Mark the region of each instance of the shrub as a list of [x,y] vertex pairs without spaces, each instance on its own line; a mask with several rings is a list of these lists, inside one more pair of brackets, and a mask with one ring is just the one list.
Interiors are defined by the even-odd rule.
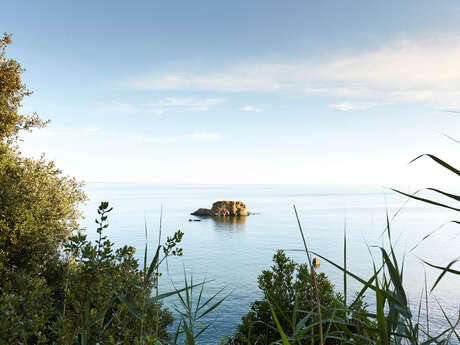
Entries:
[[[107,227],[107,213],[111,211],[107,203],[102,203],[98,210],[100,216],[98,232],[99,236],[98,240],[93,244],[86,239],[86,235],[78,234],[71,237],[65,245],[68,261],[68,272],[65,277],[62,304],[60,305],[59,316],[56,322],[57,336],[60,342],[71,344],[77,335],[85,330],[87,334],[87,342],[91,344],[107,342],[112,343],[119,342],[133,344],[140,343],[144,335],[154,335],[158,324],[158,337],[165,340],[169,337],[165,328],[173,323],[173,315],[158,302],[152,303],[146,303],[143,312],[131,312],[137,307],[142,305],[145,297],[149,297],[152,293],[153,285],[153,276],[145,282],[144,277],[146,272],[139,269],[138,261],[134,258],[135,248],[127,246],[114,250],[113,245],[103,234]],[[81,316],[87,312],[88,318],[87,323],[102,311],[103,316],[89,328]]]
[[[258,278],[258,284],[263,293],[263,299],[252,303],[250,312],[242,318],[242,321],[233,337],[227,342],[237,344],[269,344],[280,339],[280,335],[273,317],[272,309],[276,314],[281,327],[286,331],[295,331],[296,327],[302,326],[298,331],[304,330],[305,326],[316,322],[316,305],[314,284],[313,279],[307,264],[297,264],[280,249],[273,257],[274,264],[270,270],[264,270]],[[331,335],[324,343],[333,344],[337,342],[332,335],[339,330],[335,325],[325,320],[333,316],[347,321],[356,331],[365,333],[366,326],[369,322],[363,314],[366,310],[366,306],[361,299],[355,305],[349,315],[347,316],[344,310],[344,296],[334,291],[334,285],[329,281],[324,273],[316,274],[319,297],[323,312],[323,328],[328,328]],[[299,337],[300,343],[306,338],[311,339],[311,332],[309,331]],[[318,329],[312,328],[313,334],[318,334]],[[334,315],[327,315],[333,311]],[[315,343],[319,343],[315,337]]]
[[[160,301],[150,299],[154,285],[155,275],[148,275],[145,268],[139,270],[139,262],[134,258],[135,248],[127,246],[113,250],[114,245],[103,233],[107,227],[108,203],[102,203],[98,210],[100,217],[98,230],[99,238],[95,243],[90,243],[82,233],[77,233],[64,243],[65,255],[55,262],[53,275],[47,278],[35,276],[24,270],[17,272],[3,285],[0,300],[0,343],[45,344],[89,344],[104,343],[117,344],[128,343],[132,344],[149,343],[145,340],[170,339],[166,329],[173,321],[172,313],[163,307]],[[176,246],[181,241],[182,233],[178,232],[172,237],[167,239],[166,244],[162,246],[164,257],[181,254],[181,249]]]

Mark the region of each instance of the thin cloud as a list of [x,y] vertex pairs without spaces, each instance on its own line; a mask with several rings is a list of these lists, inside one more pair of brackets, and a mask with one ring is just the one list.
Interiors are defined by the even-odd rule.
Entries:
[[327,60],[306,59],[281,63],[262,63],[241,65],[223,69],[218,72],[206,73],[185,73],[173,71],[142,76],[126,81],[125,86],[140,90],[167,90],[229,92],[250,92],[269,93],[278,92],[304,94],[313,94],[373,102],[389,102],[412,101],[443,105],[452,103],[460,99],[460,37],[448,37],[444,39],[420,41],[401,40],[392,42],[373,50],[364,52],[360,51],[339,55]]
[[183,111],[206,111],[215,106],[225,102],[225,99],[221,98],[208,98],[204,99],[184,98],[169,98],[162,100],[139,105],[134,105],[129,103],[113,101],[109,104],[104,105],[97,108],[97,111],[105,113],[150,113],[158,115],[162,115],[168,110],[174,108]]
[[155,102],[147,103],[146,106],[155,107],[163,107],[170,108],[168,107],[181,108],[187,111],[206,111],[210,108],[223,103],[226,100],[222,98],[207,98],[203,99],[187,98],[168,98]]
[[340,102],[342,103],[329,104],[328,107],[334,109],[342,111],[361,110],[363,110],[375,107],[378,104],[374,103],[366,103],[346,102]]
[[239,110],[249,112],[264,112],[264,109],[250,105],[249,105],[239,108]]
[[126,103],[113,101],[112,103],[97,108],[97,111],[105,113],[112,113],[116,112],[127,113],[150,113],[158,115],[164,114],[164,110],[160,109],[153,108],[148,106],[137,106]]
[[27,136],[34,137],[86,137],[103,134],[103,132],[99,129],[95,127],[85,127],[83,128],[75,128],[47,129],[47,128],[39,130],[33,131],[31,133],[27,133]]
[[210,142],[222,140],[222,134],[218,132],[197,132],[174,136],[159,137],[150,135],[133,132],[108,131],[93,127],[86,127],[77,129],[73,128],[47,129],[36,131],[31,133],[27,133],[27,138],[37,138],[35,139],[45,138],[55,140],[59,140],[68,139],[75,140],[84,138],[93,139],[97,138],[98,140],[110,142],[115,140],[118,141],[126,141],[139,144],[152,143],[173,143],[196,142]]
[[222,137],[220,133],[192,133],[194,134],[185,135],[186,139],[190,139],[196,141],[213,141],[220,140]]
[[451,113],[460,114],[460,110],[442,110],[440,111]]
[[163,137],[154,139],[153,141],[163,143],[168,143],[189,142],[193,142],[212,141],[216,141],[220,140],[223,136],[219,133],[215,132],[205,132],[201,133],[194,133],[177,136]]

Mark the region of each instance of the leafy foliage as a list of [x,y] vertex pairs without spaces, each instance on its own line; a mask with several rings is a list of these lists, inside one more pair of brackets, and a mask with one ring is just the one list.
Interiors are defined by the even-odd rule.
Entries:
[[[148,303],[141,314],[133,311],[135,306],[142,304],[144,296],[151,296],[153,285],[153,279],[148,280],[143,289],[145,272],[139,269],[138,261],[134,258],[135,248],[127,246],[114,250],[113,245],[102,232],[108,227],[107,214],[112,210],[106,202],[100,204],[98,211],[100,218],[97,222],[99,226],[97,230],[99,237],[94,244],[88,241],[85,235],[79,234],[71,237],[65,245],[65,249],[69,262],[69,272],[66,278],[62,314],[57,324],[62,331],[58,335],[59,339],[70,344],[80,330],[86,329],[89,344],[107,341],[111,343],[142,343],[143,336],[154,334],[156,325],[160,325],[158,338],[168,339],[168,334],[165,329],[173,322],[172,314],[167,310],[161,307],[161,302]],[[99,320],[88,327],[89,321],[102,311],[104,311]],[[82,317],[86,313],[88,317],[85,323]],[[73,332],[68,332],[69,327],[73,328]],[[140,328],[144,330],[143,335]]]
[[25,71],[17,61],[6,57],[6,49],[8,45],[12,43],[11,36],[5,32],[0,40],[0,112],[1,116],[0,129],[0,141],[3,143],[11,143],[16,140],[19,132],[23,130],[29,131],[34,128],[39,127],[43,127],[47,122],[40,119],[37,114],[29,115],[20,114],[19,111],[23,98],[32,94],[32,93],[21,80],[21,74]]
[[[214,311],[225,300],[227,296],[221,297],[223,298],[218,297],[224,289],[222,288],[210,297],[205,300],[203,296],[205,281],[199,284],[193,284],[193,277],[190,277],[190,283],[184,270],[184,294],[178,292],[178,297],[180,302],[179,306],[174,305],[174,308],[180,317],[180,321],[176,330],[173,344],[178,344],[179,336],[184,335],[184,345],[192,345],[196,344],[199,337],[201,336],[210,328],[211,324],[206,323],[204,319],[206,315]],[[199,285],[201,287],[197,296],[195,296],[195,287]]]
[[[259,287],[264,295],[263,299],[252,303],[250,312],[242,318],[242,322],[230,342],[236,344],[267,344],[280,340],[280,334],[277,327],[278,322],[283,330],[297,331],[305,331],[306,325],[314,325],[313,329],[308,327],[308,332],[303,332],[300,338],[309,337],[313,334],[318,334],[318,324],[315,316],[316,300],[313,277],[307,264],[297,264],[280,249],[273,257],[273,265],[270,270],[264,270],[258,278]],[[361,299],[354,305],[348,319],[343,308],[344,304],[344,296],[334,291],[334,285],[329,281],[324,273],[316,274],[320,304],[325,311],[334,311],[336,315],[348,320],[347,322],[357,331],[365,333],[365,326],[368,322],[362,314],[367,310]],[[326,320],[322,325],[329,328],[331,334],[338,328]],[[326,341],[326,345],[337,343],[332,336]],[[318,344],[318,339],[314,337],[314,341]],[[275,313],[277,320],[275,320],[272,309]]]
[[[165,329],[173,322],[172,314],[164,308],[158,299],[149,299],[153,288],[153,275],[146,281],[146,271],[139,269],[138,261],[134,258],[135,248],[126,246],[113,250],[114,244],[102,233],[108,228],[107,213],[111,211],[107,203],[101,203],[98,211],[100,215],[98,231],[99,237],[95,243],[89,242],[81,232],[70,237],[64,244],[65,257],[56,261],[54,279],[34,278],[24,273],[12,275],[14,279],[3,286],[3,292],[0,299],[0,328],[8,331],[0,333],[0,343],[13,340],[26,344],[86,344],[105,343],[116,344],[120,343],[147,344],[158,338],[167,340],[169,336]],[[165,256],[177,255],[177,246],[183,234],[178,231],[162,248]]]
[[8,268],[7,272],[0,267],[0,276],[20,270],[34,271],[39,274],[45,274],[48,266],[58,259],[59,249],[68,236],[79,229],[78,220],[81,214],[77,207],[86,198],[81,189],[81,184],[74,179],[62,175],[60,170],[56,168],[53,162],[46,162],[44,158],[36,160],[21,157],[14,150],[9,150],[0,155],[0,262]]
[[19,113],[22,100],[31,93],[22,82],[21,77],[24,71],[16,60],[6,58],[6,46],[11,43],[11,36],[5,33],[0,40],[0,211],[0,279],[7,280],[6,275],[21,270],[33,271],[39,276],[45,274],[49,265],[56,261],[59,254],[59,248],[68,236],[79,229],[78,220],[81,214],[77,207],[87,199],[81,189],[82,185],[73,178],[63,176],[61,171],[55,167],[54,162],[47,162],[43,156],[37,160],[23,157],[15,144],[20,131],[44,126],[46,122],[39,119],[37,115],[24,115]]

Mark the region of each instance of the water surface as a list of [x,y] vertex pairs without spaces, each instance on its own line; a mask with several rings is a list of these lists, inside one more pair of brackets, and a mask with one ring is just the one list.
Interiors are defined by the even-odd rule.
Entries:
[[[372,272],[372,260],[367,245],[380,245],[384,239],[381,235],[385,228],[387,211],[391,219],[408,199],[383,188],[363,186],[292,186],[270,185],[154,185],[132,184],[88,184],[85,188],[90,200],[84,209],[88,237],[96,238],[94,219],[97,215],[96,209],[100,201],[109,201],[114,208],[110,215],[108,235],[117,245],[130,245],[136,247],[139,259],[143,260],[145,242],[144,229],[145,218],[149,229],[149,247],[154,249],[158,235],[160,210],[163,206],[163,238],[179,229],[184,232],[183,247],[184,257],[171,258],[164,267],[160,283],[162,291],[167,291],[173,284],[178,287],[183,286],[184,270],[197,281],[204,279],[212,280],[206,287],[207,297],[222,287],[231,295],[208,320],[215,326],[210,330],[201,343],[216,343],[224,336],[232,333],[242,316],[249,311],[250,303],[261,296],[257,286],[257,276],[270,266],[273,254],[278,249],[292,250],[303,248],[292,206],[297,206],[310,248],[339,263],[343,261],[343,233],[346,225],[348,248],[348,263],[350,270],[365,278]],[[407,255],[405,273],[411,304],[417,305],[424,282],[424,270],[419,257],[437,264],[445,265],[460,254],[459,228],[447,222],[454,218],[454,213],[411,200],[400,211],[391,223],[392,235],[398,251],[401,255],[410,251],[426,234],[443,225],[441,229]],[[201,222],[189,222],[191,212],[201,207],[210,207],[216,200],[240,200],[245,202],[249,210],[257,214],[241,218],[201,218]],[[453,318],[460,302],[460,280],[447,276],[434,294]],[[338,289],[342,290],[343,274],[323,261],[319,270],[326,273]],[[435,323],[441,323],[442,317],[433,298],[431,316]],[[289,255],[299,262],[305,261],[305,254],[295,251],[288,251]],[[439,272],[427,268],[428,281],[432,282]],[[349,279],[350,290],[358,290],[360,285]],[[177,302],[174,297],[165,302],[170,305]],[[370,249],[378,261],[378,251]]]

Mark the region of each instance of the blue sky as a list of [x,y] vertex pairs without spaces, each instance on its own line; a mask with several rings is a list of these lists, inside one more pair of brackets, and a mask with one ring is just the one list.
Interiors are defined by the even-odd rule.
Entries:
[[460,137],[460,114],[444,110],[460,110],[460,3],[447,1],[245,1],[46,1],[42,2],[16,1],[2,4],[1,31],[12,32],[14,43],[8,50],[27,70],[23,78],[35,93],[24,104],[25,111],[35,111],[52,121],[48,128],[25,136],[22,148],[25,154],[37,156],[43,151],[66,173],[86,181],[172,183],[297,183],[306,184],[367,183],[387,185],[413,183],[449,182],[449,176],[430,162],[422,161],[408,166],[407,162],[422,152],[436,153],[453,163],[459,162],[458,145],[443,136]]

